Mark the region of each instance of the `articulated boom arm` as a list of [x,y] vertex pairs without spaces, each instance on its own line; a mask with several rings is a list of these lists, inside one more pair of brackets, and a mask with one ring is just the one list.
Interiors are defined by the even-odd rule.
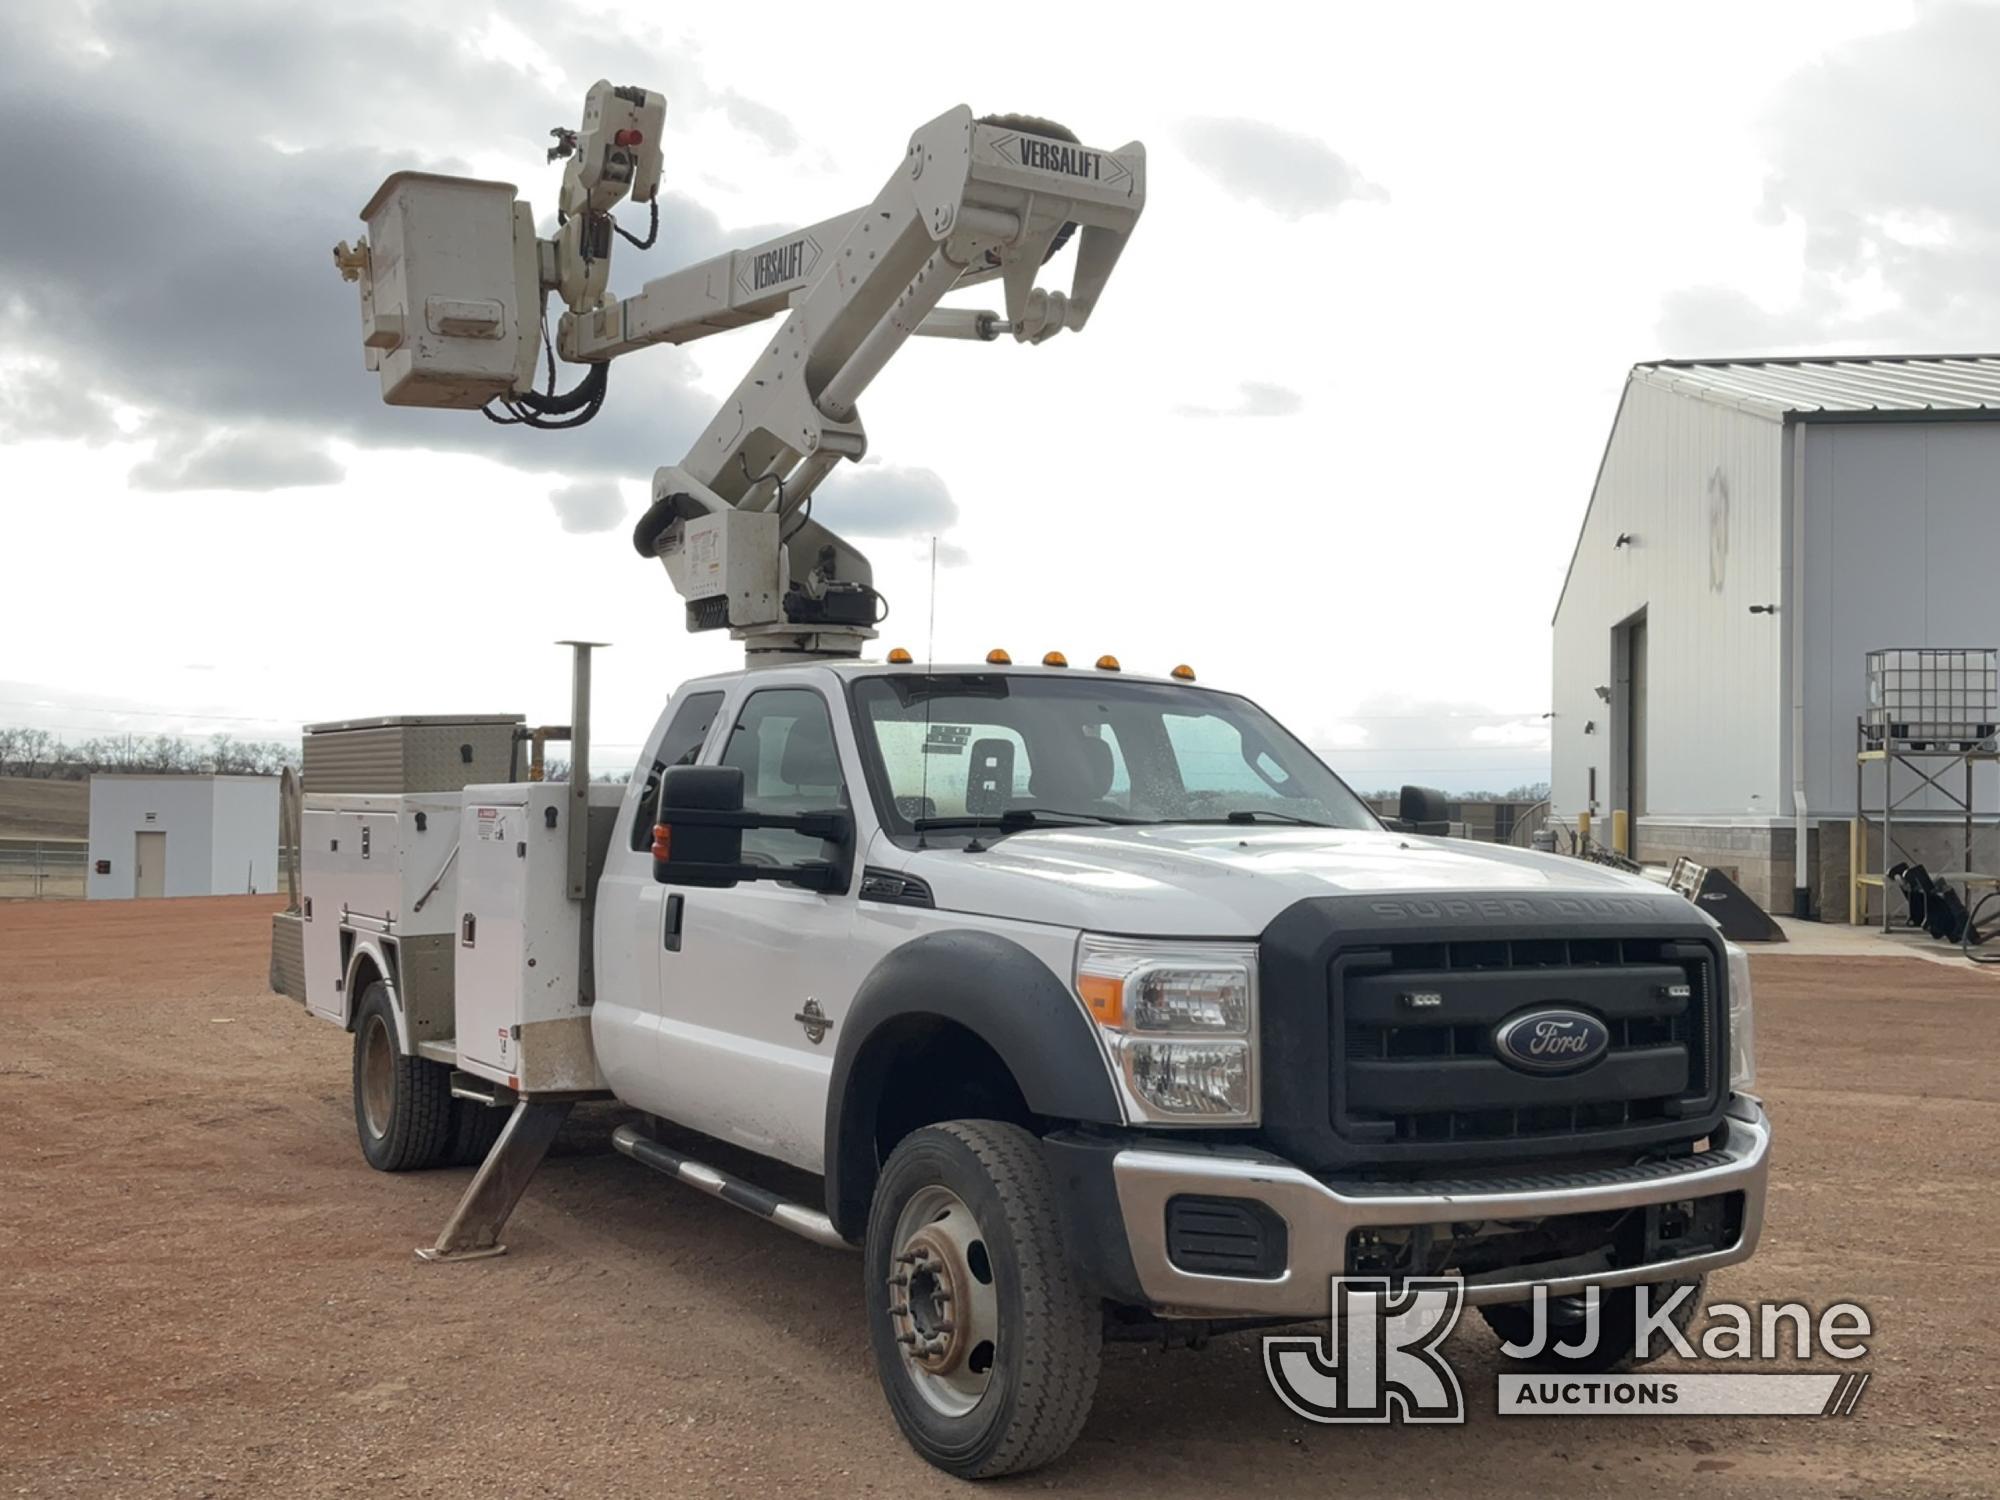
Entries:
[[[918,129],[899,167],[868,206],[655,279],[623,301],[604,291],[614,228],[608,210],[626,194],[649,202],[657,188],[660,95],[598,83],[591,92],[583,132],[557,131],[556,155],[568,155],[562,228],[555,241],[534,240],[527,209],[506,185],[398,173],[364,210],[376,244],[335,250],[342,273],[361,280],[368,348],[390,402],[469,406],[500,400],[509,420],[573,426],[595,412],[610,360],[657,343],[679,344],[783,314],[784,322],[680,465],[660,469],[633,541],[643,555],[659,558],[686,602],[689,629],[727,628],[754,653],[857,655],[882,610],[865,557],[810,517],[810,496],[835,465],[867,451],[855,402],[911,335],[1036,343],[1086,324],[1144,205],[1145,151],[1136,142],[1114,151],[1085,147],[1050,123],[1009,117],[980,121],[961,105]],[[592,367],[574,393],[533,390],[536,328],[527,317],[551,289],[567,303],[555,341],[564,359]],[[951,290],[998,278],[1005,312],[938,307]],[[1074,234],[1079,238],[1068,292],[1036,288],[1041,265]],[[431,281],[481,260],[485,295],[418,295]],[[449,346],[476,337],[490,341],[478,371],[455,368],[478,361]],[[387,354],[414,336],[414,348],[393,371]],[[386,291],[395,346],[380,332]]]

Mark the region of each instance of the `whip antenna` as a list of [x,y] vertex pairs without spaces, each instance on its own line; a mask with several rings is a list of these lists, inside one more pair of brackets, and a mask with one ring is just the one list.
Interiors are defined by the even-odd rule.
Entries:
[[[920,746],[920,792],[916,815],[920,819],[927,816],[928,797],[927,793],[932,703],[935,689],[934,660],[937,551],[937,539],[934,534],[931,539],[930,574],[925,671],[925,709],[923,741]],[[920,831],[919,848],[927,843]]]

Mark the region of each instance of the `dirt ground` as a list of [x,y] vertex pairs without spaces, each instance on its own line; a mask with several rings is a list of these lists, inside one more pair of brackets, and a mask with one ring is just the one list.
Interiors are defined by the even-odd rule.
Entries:
[[[905,1495],[957,1488],[906,1450],[878,1393],[859,1314],[858,1260],[801,1242],[607,1151],[608,1111],[595,1111],[545,1168],[509,1229],[507,1257],[441,1268],[416,1263],[410,1249],[434,1237],[468,1172],[378,1176],[358,1156],[348,1097],[348,1038],[264,990],[267,899],[0,905],[0,1496]],[[1187,1352],[1111,1348],[1090,1426],[1066,1461],[1008,1487],[1097,1495],[1853,1495],[1990,1495],[2000,1490],[2000,1374],[1989,1293],[2000,1270],[2000,976],[1897,959],[1773,956],[1757,960],[1759,1059],[1780,1142],[1768,1227],[1759,1257],[1714,1279],[1710,1295],[1863,1302],[1877,1321],[1866,1398],[1851,1419],[1500,1419],[1492,1413],[1496,1348],[1475,1317],[1453,1339],[1472,1414],[1453,1428],[1314,1428],[1283,1409],[1262,1378],[1254,1338]]]

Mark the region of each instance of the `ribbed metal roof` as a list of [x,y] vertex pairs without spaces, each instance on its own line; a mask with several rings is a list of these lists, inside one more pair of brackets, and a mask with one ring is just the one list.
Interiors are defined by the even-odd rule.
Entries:
[[2000,412],[2000,355],[1963,355],[1781,358],[1753,360],[1667,360],[1636,365],[1632,378],[1702,399],[1715,401],[1772,416],[1823,413]]

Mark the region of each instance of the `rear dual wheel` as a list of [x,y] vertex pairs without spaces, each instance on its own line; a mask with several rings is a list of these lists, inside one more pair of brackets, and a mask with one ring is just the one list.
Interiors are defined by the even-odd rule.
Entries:
[[443,1162],[454,1145],[454,1116],[449,1069],[440,1064],[404,1053],[398,1040],[396,1022],[386,986],[378,979],[364,989],[356,1016],[353,1047],[353,1100],[357,1132],[363,1156],[377,1171],[396,1172],[426,1168]]
[[1100,1305],[1078,1288],[1040,1142],[1020,1127],[992,1121],[957,1121],[919,1129],[899,1143],[885,1164],[871,1206],[865,1251],[867,1309],[878,1371],[893,1414],[908,1440],[927,1461],[961,1478],[985,1478],[1030,1469],[1057,1458],[1072,1444],[1087,1418],[1098,1377],[1102,1326]]

